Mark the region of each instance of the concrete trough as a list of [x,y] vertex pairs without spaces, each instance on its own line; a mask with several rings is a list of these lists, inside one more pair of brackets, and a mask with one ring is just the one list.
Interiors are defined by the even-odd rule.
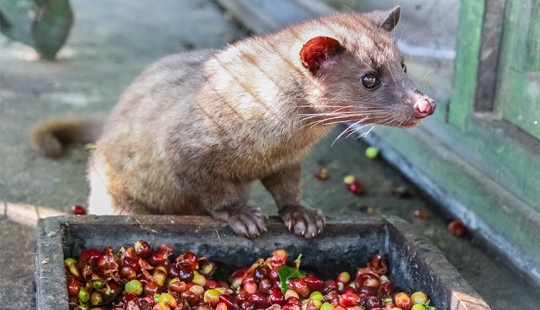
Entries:
[[250,266],[256,259],[269,257],[274,250],[284,248],[292,259],[302,253],[302,270],[313,271],[322,278],[334,278],[341,271],[355,272],[358,267],[365,267],[373,253],[382,254],[387,259],[390,279],[400,288],[415,291],[420,290],[426,293],[438,310],[462,310],[491,309],[450,264],[441,252],[424,237],[416,235],[408,222],[396,217],[353,217],[329,219],[323,235],[312,240],[297,237],[286,229],[278,218],[270,218],[267,224],[268,232],[253,240],[237,237],[229,227],[208,217],[154,216],[87,216],[53,217],[39,220],[37,230],[36,272],[35,277],[37,310],[68,310],[65,270],[63,264],[64,257],[76,257],[85,248],[103,249],[107,244],[113,246],[115,250],[133,245],[137,240],[144,239],[154,247],[164,244],[174,246],[175,256],[185,251],[191,251],[216,263],[219,271],[214,277],[219,279],[220,275],[225,279],[233,270]]

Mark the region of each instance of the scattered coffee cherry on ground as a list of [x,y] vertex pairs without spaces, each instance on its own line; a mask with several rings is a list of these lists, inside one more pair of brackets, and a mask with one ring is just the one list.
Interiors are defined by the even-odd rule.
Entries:
[[345,176],[343,181],[347,190],[355,195],[363,195],[364,193],[364,189],[363,184],[359,181],[352,175]]
[[71,207],[72,214],[75,215],[85,215],[87,214],[86,210],[83,206],[79,205],[75,205]]
[[324,181],[328,180],[329,178],[328,170],[325,168],[320,168],[320,169],[314,172],[314,177],[319,180]]
[[463,237],[467,230],[464,224],[459,220],[452,220],[448,225],[448,229],[453,236],[458,237]]
[[379,153],[379,150],[375,147],[371,146],[366,148],[365,153],[366,157],[370,159],[374,159],[378,157]]

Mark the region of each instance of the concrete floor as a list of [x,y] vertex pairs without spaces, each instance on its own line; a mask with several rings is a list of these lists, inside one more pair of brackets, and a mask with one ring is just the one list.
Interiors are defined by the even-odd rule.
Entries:
[[[33,238],[35,218],[56,212],[69,212],[70,206],[85,203],[86,192],[85,169],[88,152],[83,146],[70,147],[63,158],[56,161],[41,158],[32,153],[26,139],[29,127],[36,121],[51,117],[68,117],[106,112],[112,107],[123,90],[147,65],[165,55],[178,52],[209,47],[221,47],[246,35],[245,31],[238,27],[209,0],[163,0],[157,5],[146,2],[95,0],[97,1],[72,0],[76,21],[68,42],[56,62],[43,62],[35,61],[31,50],[0,36],[0,159],[0,202],[4,203],[3,217],[0,210],[0,260],[0,309],[35,309],[33,297],[34,243]],[[314,207],[321,208],[328,216],[364,213],[397,215],[412,223],[419,233],[428,237],[444,252],[448,259],[473,286],[493,309],[536,309],[537,291],[510,270],[471,236],[459,239],[451,236],[446,229],[448,219],[440,214],[435,204],[423,199],[419,191],[390,166],[380,160],[369,160],[363,154],[366,145],[362,142],[341,138],[331,145],[342,129],[338,128],[326,139],[320,142],[305,162],[302,179],[302,196],[304,201]],[[343,188],[342,179],[347,174],[356,175],[364,184],[367,195],[360,197],[351,195]],[[271,214],[276,214],[271,198],[258,183],[253,186],[252,200]],[[405,186],[413,197],[400,199],[388,195],[393,186]],[[320,167],[329,168],[330,180],[323,182],[314,179],[312,172]],[[414,210],[425,208],[430,214],[429,220],[419,220],[413,214]]]

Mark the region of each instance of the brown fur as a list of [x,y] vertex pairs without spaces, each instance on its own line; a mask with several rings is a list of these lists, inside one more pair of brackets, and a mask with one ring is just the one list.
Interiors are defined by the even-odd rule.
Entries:
[[[317,141],[330,131],[333,124],[341,122],[374,123],[405,127],[412,126],[434,111],[434,102],[418,91],[403,71],[401,55],[390,33],[399,18],[399,7],[391,11],[366,14],[338,14],[292,26],[272,35],[247,39],[220,51],[209,50],[169,56],[151,66],[128,88],[111,114],[89,162],[88,173],[91,189],[89,206],[92,213],[138,214],[208,214],[227,223],[239,234],[254,238],[265,230],[263,212],[246,205],[250,183],[258,178],[272,195],[285,224],[297,234],[310,238],[322,232],[324,219],[321,213],[301,204],[299,200],[300,161]],[[375,71],[383,83],[376,89],[365,89],[360,77]],[[329,37],[307,45],[305,43],[316,37]]]

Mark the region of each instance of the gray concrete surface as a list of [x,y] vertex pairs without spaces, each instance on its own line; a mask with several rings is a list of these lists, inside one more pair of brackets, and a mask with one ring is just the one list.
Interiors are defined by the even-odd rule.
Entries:
[[[209,0],[163,0],[159,2],[134,2],[129,0],[105,1],[72,0],[76,21],[69,39],[57,62],[42,62],[33,60],[31,50],[0,36],[0,203],[0,263],[0,309],[34,309],[32,273],[34,269],[33,226],[36,218],[55,211],[67,213],[73,204],[84,204],[86,195],[85,167],[88,151],[82,146],[71,146],[62,159],[55,161],[41,158],[32,153],[26,139],[29,126],[40,119],[55,117],[69,117],[107,112],[127,85],[136,77],[145,66],[167,54],[208,47],[219,47],[245,36],[246,32],[235,24]],[[420,192],[391,167],[379,160],[369,160],[362,154],[366,146],[362,142],[341,138],[332,146],[334,140],[342,129],[337,129],[329,137],[318,144],[304,165],[302,184],[304,201],[331,216],[364,213],[397,215],[412,223],[419,233],[428,237],[444,252],[448,259],[473,286],[493,309],[535,309],[538,290],[530,286],[489,252],[471,236],[459,239],[452,237],[446,230],[447,219],[438,213],[436,204],[423,200]],[[347,174],[355,174],[364,184],[367,194],[361,197],[353,196],[343,188],[342,179]],[[254,184],[252,201],[272,214],[276,213],[271,198],[259,184]],[[392,186],[405,186],[413,196],[406,199],[393,198],[388,192]],[[314,179],[311,173],[319,167],[329,168],[330,180],[323,182]],[[425,207],[431,215],[427,221],[414,218],[413,211]]]

